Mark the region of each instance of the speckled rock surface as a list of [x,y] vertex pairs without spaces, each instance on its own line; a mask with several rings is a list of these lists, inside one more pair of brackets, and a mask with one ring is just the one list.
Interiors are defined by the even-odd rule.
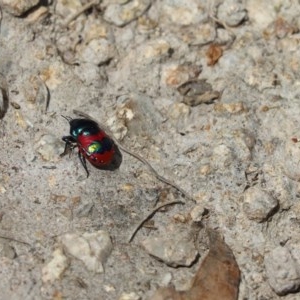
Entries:
[[[142,246],[142,241],[159,236],[162,245],[178,241],[177,230],[192,243],[201,258],[208,251],[205,227],[217,228],[235,255],[242,277],[238,300],[251,299],[299,300],[300,190],[300,116],[299,54],[300,7],[298,1],[227,0],[223,1],[182,0],[154,1],[143,0],[115,1],[0,1],[0,275],[0,294],[6,299],[67,299],[147,299],[161,286],[174,285],[177,290],[186,290],[199,265],[197,260],[188,268],[174,268],[150,255]],[[101,171],[88,164],[90,175],[88,179],[75,153],[61,157],[64,147],[61,137],[69,134],[69,125],[65,117],[74,117],[73,109],[84,111],[108,127],[124,146],[147,159],[160,175],[170,179],[193,196],[195,201],[190,201],[158,179],[140,162],[125,153],[120,168],[115,171]],[[93,247],[99,248],[98,242],[83,240],[87,255],[83,258],[62,246],[62,238],[75,233],[78,241],[101,230],[110,236],[109,251],[102,263],[94,257]],[[132,243],[128,243],[129,234],[157,205],[176,200],[185,201],[185,205],[173,205],[160,210],[139,229]],[[173,251],[168,261],[177,261]]]
[[283,247],[277,247],[265,256],[265,261],[266,271],[268,278],[270,284],[277,294],[284,295],[294,292],[298,290],[300,286],[300,270],[299,266],[292,256],[290,252],[287,248]]

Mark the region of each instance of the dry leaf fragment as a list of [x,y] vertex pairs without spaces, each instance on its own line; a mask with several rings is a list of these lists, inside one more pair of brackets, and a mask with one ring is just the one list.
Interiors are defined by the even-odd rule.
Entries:
[[216,64],[221,56],[223,55],[223,50],[220,45],[215,44],[211,44],[208,49],[206,53],[207,59],[208,60],[207,63],[208,66],[212,66]]
[[191,80],[187,81],[181,85],[177,88],[178,92],[183,96],[183,103],[184,103],[190,106],[196,106],[200,104],[204,103],[208,104],[214,102],[212,101],[220,97],[220,92],[211,90],[213,89],[210,83],[206,82],[206,79],[194,79],[196,80]]
[[212,230],[208,230],[208,234],[210,242],[210,249],[207,255],[203,261],[193,281],[193,285],[188,291],[182,292],[178,292],[173,288],[162,288],[157,291],[151,299],[152,300],[214,300],[218,299],[227,300],[234,300],[238,299],[238,290],[240,279],[240,272],[237,263],[231,250],[217,231]]

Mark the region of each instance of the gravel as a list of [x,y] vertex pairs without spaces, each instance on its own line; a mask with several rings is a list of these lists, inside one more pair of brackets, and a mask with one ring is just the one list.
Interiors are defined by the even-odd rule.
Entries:
[[[160,287],[174,285],[178,291],[187,288],[199,265],[196,256],[205,257],[208,249],[205,228],[217,228],[236,257],[242,276],[239,299],[299,299],[300,279],[300,247],[299,206],[300,154],[299,117],[300,113],[299,50],[300,7],[297,1],[228,0],[224,1],[181,0],[155,1],[142,0],[116,1],[25,1],[0,0],[0,139],[1,143],[0,180],[0,286],[2,299],[43,299],[50,298],[89,299],[148,299]],[[74,117],[73,109],[84,111],[108,127],[124,146],[147,159],[161,175],[171,180],[192,195],[195,201],[191,201],[159,180],[139,161],[124,153],[122,165],[115,172],[98,170],[89,165],[90,177],[86,175],[76,155],[59,157],[65,147],[61,137],[69,134],[69,125],[63,117]],[[171,200],[187,201],[185,205],[173,205],[157,212],[137,233],[132,243],[127,243],[130,233],[154,207]],[[66,245],[66,237],[72,236],[72,245]],[[98,238],[104,234],[104,245]],[[77,247],[83,246],[85,252],[78,251]]]

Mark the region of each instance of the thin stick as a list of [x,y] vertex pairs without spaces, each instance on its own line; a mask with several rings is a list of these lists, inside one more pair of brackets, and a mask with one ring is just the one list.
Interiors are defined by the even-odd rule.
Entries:
[[28,243],[20,240],[18,240],[14,238],[4,236],[0,235],[0,239],[3,239],[15,242],[29,246],[30,246],[32,245]]
[[171,181],[171,180],[167,179],[160,175],[158,173],[147,160],[138,154],[131,151],[122,145],[120,143],[114,136],[112,132],[104,125],[98,122],[87,114],[77,110],[73,110],[74,114],[75,114],[82,117],[93,120],[98,123],[103,129],[105,131],[111,136],[116,144],[121,150],[137,159],[141,162],[148,167],[149,170],[153,173],[156,178],[162,182],[166,183],[167,185],[171,186],[177,190],[188,199],[194,201],[195,203],[195,200],[184,190],[176,184]]
[[166,206],[178,204],[186,204],[182,201],[171,201],[166,203],[165,203],[161,205],[156,208],[149,214],[144,218],[142,220],[137,226],[133,232],[130,236],[129,240],[129,244],[132,241],[136,234],[146,221],[150,219],[157,211]]
[[67,19],[63,24],[63,27],[68,27],[68,25],[80,15],[84,12],[89,9],[93,6],[97,4],[98,1],[99,3],[99,0],[96,0],[92,1],[83,6],[77,11],[69,17]]
[[50,98],[50,94],[49,89],[45,82],[42,79],[40,75],[38,75],[37,78],[39,79],[42,84],[44,91],[44,96],[46,99],[45,107],[44,109],[44,113],[48,113],[47,112],[49,106]]

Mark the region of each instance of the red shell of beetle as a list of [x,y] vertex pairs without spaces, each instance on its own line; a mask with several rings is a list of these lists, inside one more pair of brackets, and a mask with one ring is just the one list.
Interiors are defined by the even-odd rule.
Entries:
[[[81,153],[94,167],[101,168],[108,166],[113,163],[114,158],[116,151],[116,147],[113,141],[103,130],[99,130],[98,134],[84,135],[80,134],[77,139],[78,148]],[[103,145],[103,149],[102,153],[89,153],[88,149],[90,145],[95,142],[99,142]]]

